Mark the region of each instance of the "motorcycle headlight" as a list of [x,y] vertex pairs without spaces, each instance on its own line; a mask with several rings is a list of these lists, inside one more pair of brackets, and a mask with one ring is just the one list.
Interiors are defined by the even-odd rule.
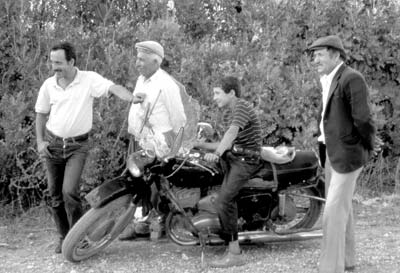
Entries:
[[129,156],[127,160],[127,167],[130,173],[135,177],[139,177],[143,174],[145,166],[153,162],[155,158],[155,155],[148,151],[139,151],[129,155]]
[[129,171],[134,177],[138,177],[141,176],[142,172],[135,162],[133,158],[133,156],[129,156],[128,160],[127,161],[127,166]]

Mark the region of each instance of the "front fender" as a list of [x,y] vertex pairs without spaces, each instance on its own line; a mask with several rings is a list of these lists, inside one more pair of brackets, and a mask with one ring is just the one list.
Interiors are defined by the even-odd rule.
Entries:
[[127,177],[119,177],[109,181],[102,184],[95,188],[86,195],[85,198],[88,202],[92,208],[96,208],[100,207],[121,196],[132,192],[132,187],[130,187],[128,183],[131,183],[127,179]]

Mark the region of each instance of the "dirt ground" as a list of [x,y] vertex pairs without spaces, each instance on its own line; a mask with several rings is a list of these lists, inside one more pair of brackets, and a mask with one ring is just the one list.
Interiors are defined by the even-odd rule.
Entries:
[[[180,247],[165,239],[155,242],[145,240],[126,242],[115,241],[100,254],[82,262],[73,264],[65,260],[62,255],[54,253],[55,241],[57,237],[52,221],[45,208],[37,208],[15,220],[0,219],[0,272],[28,272],[32,273],[63,272],[73,273],[122,272],[180,272],[184,273],[199,272],[237,272],[266,273],[270,272],[299,273],[317,272],[316,268],[320,251],[320,240],[254,245],[244,245],[243,249],[248,262],[245,266],[228,269],[212,269],[201,265],[201,247]],[[354,202],[357,219],[356,235],[357,239],[357,262],[356,273],[400,273],[400,197],[387,196]],[[205,261],[211,260],[224,252],[223,247],[214,247],[205,248]]]

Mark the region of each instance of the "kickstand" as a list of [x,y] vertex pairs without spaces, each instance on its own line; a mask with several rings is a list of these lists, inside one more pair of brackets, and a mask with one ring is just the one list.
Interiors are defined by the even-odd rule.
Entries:
[[205,234],[201,232],[199,232],[199,240],[201,248],[201,268],[204,269],[205,269],[204,255],[206,243],[207,237],[208,237],[207,234]]

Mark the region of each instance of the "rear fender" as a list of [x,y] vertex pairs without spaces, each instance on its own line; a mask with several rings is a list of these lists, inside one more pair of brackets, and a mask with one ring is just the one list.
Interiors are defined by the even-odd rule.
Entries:
[[320,195],[320,197],[325,198],[326,198],[325,193],[325,180],[323,176],[321,174],[318,178],[318,179],[317,183],[316,188],[318,191]]
[[126,177],[122,177],[106,182],[95,188],[86,195],[85,198],[88,202],[92,208],[96,208],[100,207],[121,196],[132,192],[132,188],[127,185],[128,181],[126,181]]

